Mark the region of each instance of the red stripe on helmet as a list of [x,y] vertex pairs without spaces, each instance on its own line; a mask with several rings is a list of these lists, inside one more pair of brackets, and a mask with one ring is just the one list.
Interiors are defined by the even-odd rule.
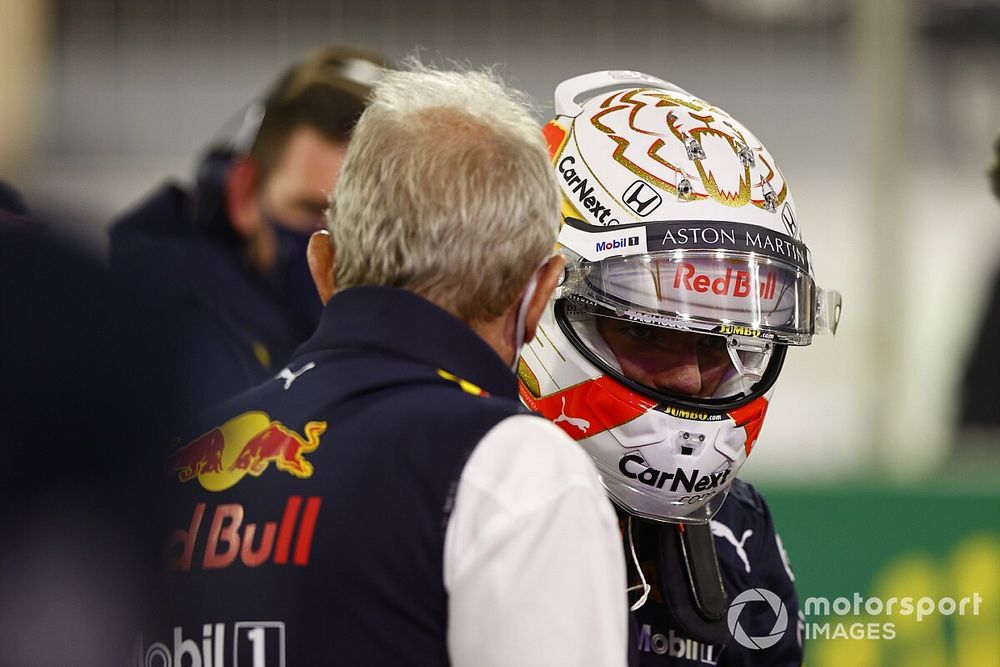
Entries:
[[554,160],[561,150],[566,140],[568,134],[566,130],[554,121],[550,121],[541,129],[546,142],[549,155]]
[[519,389],[521,400],[531,409],[538,412],[558,425],[575,440],[581,440],[619,426],[636,418],[655,406],[656,402],[630,389],[607,376],[602,376],[540,398],[534,398],[520,382]]
[[765,397],[761,396],[750,403],[730,411],[729,415],[739,427],[745,427],[747,436],[745,442],[745,452],[749,455],[760,433],[769,403]]

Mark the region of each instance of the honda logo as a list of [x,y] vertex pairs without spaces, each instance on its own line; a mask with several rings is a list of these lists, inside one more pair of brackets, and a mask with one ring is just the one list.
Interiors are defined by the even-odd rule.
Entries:
[[782,218],[786,228],[790,236],[797,239],[798,232],[797,225],[791,208],[789,204],[786,202],[782,210]]
[[659,206],[662,201],[662,197],[650,186],[641,180],[637,180],[626,190],[623,196],[624,203],[632,210],[641,217],[645,217]]

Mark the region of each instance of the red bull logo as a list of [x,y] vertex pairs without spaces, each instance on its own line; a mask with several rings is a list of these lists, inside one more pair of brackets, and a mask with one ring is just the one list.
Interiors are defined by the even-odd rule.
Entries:
[[168,475],[177,475],[179,481],[184,483],[196,478],[204,488],[210,491],[221,491],[236,485],[247,473],[258,478],[273,462],[277,469],[302,479],[311,477],[314,470],[312,464],[303,455],[316,450],[327,427],[326,422],[315,421],[306,423],[303,436],[288,428],[278,421],[272,421],[266,413],[255,411],[242,414],[207,432],[173,453],[169,458]]
[[167,568],[171,570],[222,569],[238,563],[251,568],[266,564],[308,566],[322,498],[316,497],[289,496],[279,519],[250,522],[250,510],[237,502],[219,505],[213,509],[203,502],[196,505],[187,525],[172,532],[168,538],[167,553]]
[[703,293],[711,292],[717,295],[724,295],[742,298],[748,297],[754,290],[755,285],[761,299],[774,299],[777,281],[775,272],[767,272],[763,283],[758,283],[749,272],[737,270],[735,274],[731,268],[726,268],[725,274],[713,278],[713,275],[699,273],[693,264],[683,262],[677,266],[673,283],[674,289],[682,289]]

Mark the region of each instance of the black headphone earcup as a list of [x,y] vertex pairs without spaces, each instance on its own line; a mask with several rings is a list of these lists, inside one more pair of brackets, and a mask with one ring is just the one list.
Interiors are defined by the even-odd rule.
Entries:
[[228,219],[226,211],[226,180],[234,158],[233,152],[229,147],[221,148],[216,147],[209,150],[202,159],[196,172],[194,206],[192,220],[196,231],[201,234],[218,237],[231,238],[236,236]]

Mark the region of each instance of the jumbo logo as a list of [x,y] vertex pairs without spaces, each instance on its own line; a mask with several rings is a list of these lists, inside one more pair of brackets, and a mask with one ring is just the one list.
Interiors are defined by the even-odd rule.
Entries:
[[202,487],[210,491],[222,491],[235,485],[247,474],[258,477],[273,463],[277,469],[302,479],[311,477],[315,469],[303,456],[316,450],[327,427],[327,422],[314,421],[306,423],[303,436],[288,428],[278,421],[274,421],[264,412],[254,411],[244,413],[209,431],[173,453],[169,458],[168,475],[177,475],[179,482],[185,483],[197,478]]

